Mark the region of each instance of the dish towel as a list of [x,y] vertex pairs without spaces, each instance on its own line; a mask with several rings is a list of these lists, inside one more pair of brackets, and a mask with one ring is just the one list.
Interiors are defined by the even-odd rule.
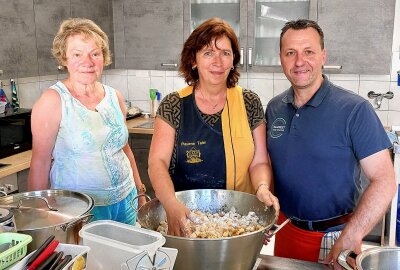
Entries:
[[324,234],[324,235],[321,241],[320,253],[319,255],[318,262],[322,264],[330,251],[335,242],[339,237],[341,233],[341,231],[334,231]]

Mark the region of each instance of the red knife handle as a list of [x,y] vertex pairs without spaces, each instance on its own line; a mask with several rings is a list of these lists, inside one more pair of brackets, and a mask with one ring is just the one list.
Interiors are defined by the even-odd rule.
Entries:
[[28,268],[28,270],[35,270],[37,267],[39,265],[51,255],[56,248],[58,246],[59,242],[58,240],[53,240],[43,251],[32,263]]

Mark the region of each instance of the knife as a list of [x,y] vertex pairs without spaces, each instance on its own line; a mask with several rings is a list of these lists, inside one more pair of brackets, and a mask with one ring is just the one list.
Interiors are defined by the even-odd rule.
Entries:
[[51,236],[47,238],[43,244],[30,256],[26,264],[26,266],[30,266],[34,260],[38,257],[49,244],[54,240],[55,236],[53,235],[51,235]]
[[57,257],[58,253],[57,252],[53,252],[50,256],[41,263],[36,267],[36,270],[43,270],[48,269],[48,268]]

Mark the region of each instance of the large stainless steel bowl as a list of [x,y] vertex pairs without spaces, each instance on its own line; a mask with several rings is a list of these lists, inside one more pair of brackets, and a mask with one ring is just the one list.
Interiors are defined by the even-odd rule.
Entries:
[[[216,239],[193,239],[189,238],[165,235],[166,241],[165,246],[178,249],[177,259],[175,263],[174,269],[178,270],[185,269],[200,270],[209,269],[216,270],[220,269],[241,270],[248,270],[252,268],[261,250],[265,236],[264,231],[268,229],[276,222],[277,214],[273,207],[267,207],[262,203],[253,195],[237,191],[205,189],[203,190],[192,190],[177,192],[176,197],[191,210],[199,210],[214,213],[220,211],[229,211],[233,206],[240,215],[246,215],[253,210],[260,219],[260,223],[265,227],[257,231],[245,235]],[[156,230],[162,220],[166,220],[166,214],[164,209],[158,199],[153,199],[140,208],[137,215],[138,221],[142,227],[153,230]]]
[[347,250],[341,252],[338,259],[339,264],[346,269],[350,270],[354,269],[347,263],[347,257],[356,258],[356,263],[357,269],[362,270],[369,270],[373,269],[386,270],[400,270],[400,247],[376,247],[364,251],[357,255],[354,252]]

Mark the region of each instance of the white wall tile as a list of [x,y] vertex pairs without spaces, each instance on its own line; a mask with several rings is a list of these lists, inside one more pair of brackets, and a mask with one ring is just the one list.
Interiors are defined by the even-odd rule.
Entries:
[[360,75],[360,81],[381,81],[385,82],[390,81],[390,75]]
[[291,83],[286,79],[278,79],[280,80],[275,79],[273,82],[273,90],[274,96],[276,96],[280,94],[285,91],[291,87]]
[[175,89],[174,88],[174,77],[170,76],[167,76],[165,79],[165,85],[164,96],[175,91],[177,90]]
[[38,99],[41,95],[42,91],[39,88],[39,82],[30,82],[28,83],[22,83],[18,84],[17,89],[17,91],[20,103],[20,107],[23,108],[32,108],[34,104]]
[[42,93],[46,90],[50,88],[50,86],[54,85],[59,80],[48,80],[46,81],[40,81],[39,84],[39,88],[38,90]]
[[126,76],[128,75],[128,71],[125,69],[106,69],[108,70],[104,70],[103,73],[105,75],[117,75]]
[[244,89],[250,88],[248,86],[248,79],[246,78],[239,78],[238,83],[239,87],[240,86]]
[[248,82],[248,88],[258,94],[263,105],[266,105],[273,96],[274,92],[273,91],[273,80],[271,79],[249,79]]
[[394,96],[393,99],[389,100],[389,110],[392,111],[400,111],[400,86],[397,86],[397,82],[391,82],[390,85],[390,91],[392,91]]
[[284,73],[273,73],[273,76],[274,80],[287,80],[287,78]]
[[330,74],[329,79],[329,80],[334,81],[358,81],[360,80],[360,76],[357,74]]
[[359,90],[359,84],[360,84],[359,80],[341,80],[331,79],[330,81],[334,84],[358,94]]
[[166,71],[162,70],[151,70],[150,72],[150,76],[153,77],[165,77],[166,75]]
[[113,74],[109,74],[105,75],[105,77],[104,84],[105,84],[116,89],[120,91],[125,100],[129,100],[131,99],[129,95],[128,86],[128,76],[124,75],[120,75],[116,73],[115,75]]
[[165,96],[165,78],[163,75],[162,77],[156,76],[152,76],[150,82],[150,88],[154,88],[158,90],[162,95],[162,97]]
[[389,111],[388,114],[388,126],[392,126],[396,125],[399,126],[400,124],[400,112],[398,111]]
[[132,100],[149,100],[150,79],[150,77],[146,77],[128,76],[128,87],[129,99]]
[[248,75],[248,79],[268,79],[272,80],[274,78],[273,75],[275,74],[271,73],[253,73],[249,72]]
[[376,112],[381,122],[384,127],[388,126],[388,111],[377,111],[376,109],[375,113]]
[[179,76],[180,77],[174,77],[174,87],[175,91],[183,88],[187,86],[187,85],[183,78]]

